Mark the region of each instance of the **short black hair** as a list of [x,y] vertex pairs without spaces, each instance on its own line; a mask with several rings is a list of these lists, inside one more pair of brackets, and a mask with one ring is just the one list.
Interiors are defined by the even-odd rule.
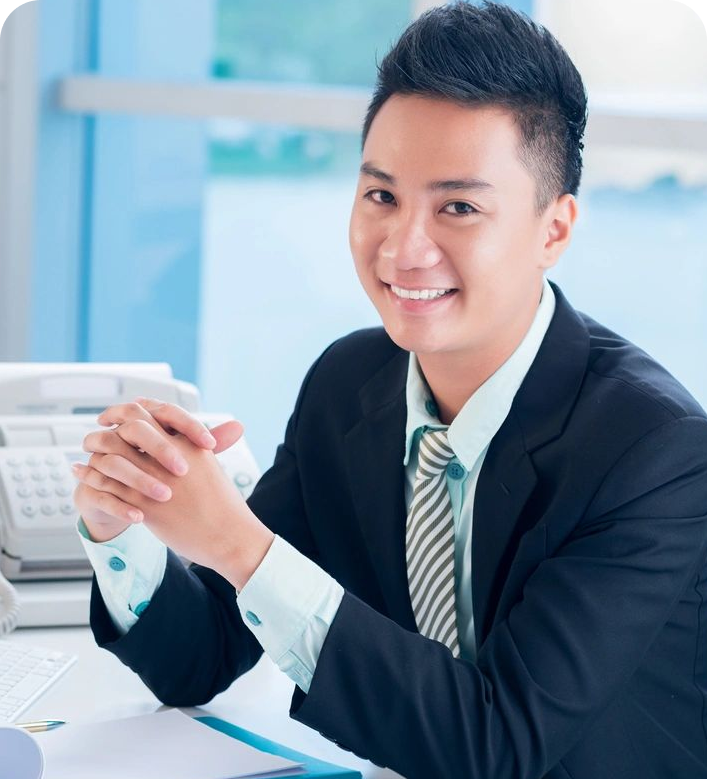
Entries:
[[479,106],[497,105],[508,109],[514,114],[520,133],[519,158],[536,180],[536,210],[541,214],[553,199],[565,193],[576,195],[580,184],[582,165],[583,136],[587,117],[587,95],[580,75],[567,53],[550,32],[524,14],[500,3],[485,2],[480,6],[463,1],[430,9],[410,24],[379,65],[375,89],[365,117],[362,138],[364,144],[374,118],[387,99],[396,94],[446,99],[462,105]]

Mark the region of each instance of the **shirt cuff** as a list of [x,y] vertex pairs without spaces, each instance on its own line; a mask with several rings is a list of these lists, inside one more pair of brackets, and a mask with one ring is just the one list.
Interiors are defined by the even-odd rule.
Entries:
[[266,653],[304,692],[308,691],[321,650],[344,594],[343,588],[322,569],[280,537],[276,535],[270,549],[239,595],[237,601],[239,609],[245,623],[258,640]]
[[137,621],[146,608],[162,581],[166,567],[167,550],[165,545],[160,541],[142,524],[132,525],[113,539],[100,543],[93,541],[81,517],[76,525],[83,546],[96,575],[97,582],[109,614],[119,632],[124,635]]

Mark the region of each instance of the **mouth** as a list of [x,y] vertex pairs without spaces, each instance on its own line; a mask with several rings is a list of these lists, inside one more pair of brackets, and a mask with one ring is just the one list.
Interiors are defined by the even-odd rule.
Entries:
[[458,293],[458,288],[440,288],[436,287],[412,289],[382,282],[387,289],[387,293],[395,306],[400,310],[411,314],[422,313],[444,306],[446,301],[450,300]]
[[435,300],[447,296],[456,292],[456,288],[431,288],[411,289],[405,288],[390,284],[389,287],[393,294],[397,297],[404,300]]

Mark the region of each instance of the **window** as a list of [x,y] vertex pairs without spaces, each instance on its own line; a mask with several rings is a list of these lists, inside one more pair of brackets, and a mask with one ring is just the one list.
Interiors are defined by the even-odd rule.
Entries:
[[[426,0],[305,0],[286,4],[265,0],[142,0],[124,4],[106,0],[42,0],[22,6],[0,37],[0,158],[12,173],[0,182],[0,324],[1,357],[40,360],[163,360],[171,363],[177,377],[198,382],[209,410],[232,412],[244,421],[249,442],[263,467],[271,461],[307,366],[331,340],[355,328],[379,323],[354,275],[347,242],[347,224],[358,160],[358,133],[379,59],[412,16],[435,4]],[[707,405],[707,370],[698,359],[707,337],[707,249],[702,236],[707,207],[707,31],[688,4],[667,0],[518,0],[512,4],[547,24],[573,56],[587,81],[592,101],[580,219],[572,246],[553,275],[573,303],[651,351]]]

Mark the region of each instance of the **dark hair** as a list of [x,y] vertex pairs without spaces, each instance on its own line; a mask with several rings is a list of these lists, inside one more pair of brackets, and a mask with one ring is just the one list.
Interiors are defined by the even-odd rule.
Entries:
[[550,32],[521,13],[501,4],[488,2],[476,7],[467,1],[430,9],[411,24],[379,65],[376,85],[363,126],[363,143],[377,113],[388,98],[395,94],[414,95],[448,100],[464,105],[499,105],[513,112],[520,131],[519,158],[537,181],[536,206],[540,214],[557,195],[578,192],[582,168],[582,141],[587,115],[587,97],[581,77],[566,52]]

